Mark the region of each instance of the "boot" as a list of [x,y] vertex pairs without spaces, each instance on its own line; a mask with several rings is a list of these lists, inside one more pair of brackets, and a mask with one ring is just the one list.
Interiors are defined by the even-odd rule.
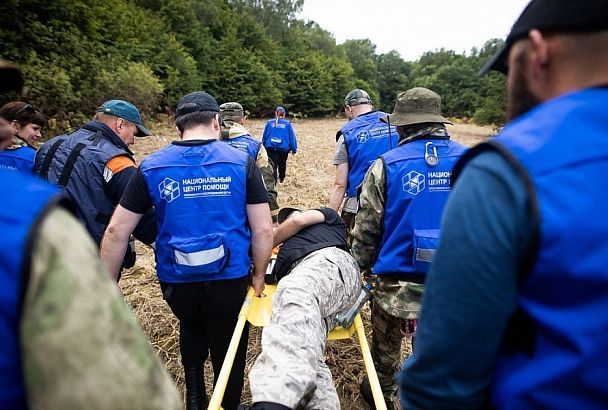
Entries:
[[201,410],[206,407],[208,402],[205,390],[203,367],[202,365],[195,365],[193,366],[184,366],[184,370],[186,389],[186,410]]
[[[362,398],[369,406],[371,410],[376,410],[376,408],[370,383],[369,384],[369,379],[366,375],[362,381],[360,385],[360,393]],[[395,408],[394,404],[392,401],[385,399],[385,402],[387,410],[394,410]]]

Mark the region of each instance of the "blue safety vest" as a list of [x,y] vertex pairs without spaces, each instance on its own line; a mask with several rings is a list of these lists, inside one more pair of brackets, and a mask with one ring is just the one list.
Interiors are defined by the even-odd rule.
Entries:
[[141,171],[147,183],[149,193],[156,210],[158,229],[156,249],[157,273],[160,281],[170,283],[183,283],[240,278],[248,274],[251,262],[249,254],[251,236],[247,221],[246,206],[246,184],[248,155],[218,141],[205,144],[188,146],[172,144],[146,158],[141,165]]
[[608,221],[606,217],[608,161],[608,130],[605,126],[608,88],[594,88],[567,94],[544,103],[508,125],[499,137],[477,149],[474,154],[487,148],[497,150],[510,161],[528,183],[537,236],[535,251],[528,270],[522,273],[518,302],[521,315],[529,320],[527,345],[522,348],[505,343],[498,357],[492,392],[492,401],[496,407],[508,409],[555,408],[572,409],[605,409],[608,404],[608,270],[607,266],[608,244]]
[[291,123],[287,120],[283,118],[273,119],[268,121],[265,127],[263,137],[263,145],[268,149],[285,152],[293,151],[295,152],[294,142],[292,142],[292,132],[293,134]]
[[115,207],[111,201],[106,191],[106,181],[104,177],[104,171],[108,161],[117,156],[126,156],[133,158],[131,153],[124,149],[115,145],[99,131],[95,132],[84,128],[80,128],[72,134],[55,137],[42,145],[37,154],[35,172],[40,176],[48,181],[63,187],[76,206],[78,216],[85,224],[88,231],[99,246],[104,232]]
[[378,255],[373,268],[374,275],[397,275],[402,274],[419,275],[422,282],[438,246],[441,216],[451,188],[450,178],[453,167],[466,150],[465,146],[446,139],[423,139],[405,143],[381,156],[386,174],[386,199],[384,213],[383,234]]
[[377,158],[398,145],[398,135],[394,126],[391,126],[379,120],[388,114],[378,111],[374,111],[369,113],[361,115],[351,120],[341,128],[340,133],[344,136],[349,162],[349,169],[346,192],[346,197],[353,197],[357,195],[357,189],[361,184],[368,169]]
[[0,169],[2,169],[32,173],[34,166],[34,159],[37,151],[32,148],[27,146],[23,146],[13,149],[7,149],[0,151]]
[[248,154],[255,160],[256,160],[259,152],[261,143],[253,138],[250,134],[245,134],[237,137],[224,139],[222,140],[232,146]]
[[0,190],[5,193],[0,210],[0,234],[2,238],[2,250],[0,254],[0,387],[0,409],[23,409],[27,408],[21,361],[20,336],[20,316],[23,286],[28,279],[32,244],[30,235],[41,215],[59,192],[56,188],[34,177],[16,172],[0,170]]

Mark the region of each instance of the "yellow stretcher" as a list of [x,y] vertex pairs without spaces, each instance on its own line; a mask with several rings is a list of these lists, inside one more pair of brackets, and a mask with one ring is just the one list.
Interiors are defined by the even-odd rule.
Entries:
[[[253,288],[249,288],[239,314],[237,323],[223,364],[208,407],[209,410],[220,410],[222,400],[239,343],[246,321],[255,326],[267,326],[270,322],[273,297],[276,290],[276,285],[266,285],[263,297],[255,297]],[[363,324],[360,316],[358,313],[353,323],[348,330],[339,326],[331,331],[328,336],[328,340],[349,339],[356,331],[373,395],[376,409],[381,410],[386,410],[386,406],[372,359]]]

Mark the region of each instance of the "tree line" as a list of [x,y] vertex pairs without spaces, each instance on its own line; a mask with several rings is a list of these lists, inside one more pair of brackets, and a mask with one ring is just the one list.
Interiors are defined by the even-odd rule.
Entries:
[[[0,57],[20,64],[26,78],[26,99],[47,115],[59,118],[85,118],[106,99],[121,98],[134,102],[148,116],[171,111],[180,96],[194,90],[207,90],[221,102],[239,100],[253,116],[266,116],[280,103],[293,115],[307,117],[337,114],[348,91],[356,87],[368,90],[378,109],[391,112],[397,92],[416,86],[431,88],[442,95],[444,115],[474,120],[480,124],[504,122],[505,105],[504,76],[493,74],[479,78],[476,71],[503,42],[494,38],[466,55],[443,49],[428,52],[415,62],[405,62],[396,51],[377,55],[375,45],[368,39],[349,40],[338,46],[332,35],[315,23],[296,19],[304,0],[110,0],[98,1],[76,0],[4,0],[0,5],[3,23],[0,29]],[[0,102],[4,103],[15,96],[1,95]]]

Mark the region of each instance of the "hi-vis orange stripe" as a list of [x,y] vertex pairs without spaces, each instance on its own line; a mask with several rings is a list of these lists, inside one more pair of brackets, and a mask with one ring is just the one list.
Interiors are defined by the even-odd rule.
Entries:
[[106,167],[114,174],[115,174],[129,167],[135,167],[135,162],[130,158],[126,156],[118,156],[111,159],[107,162]]

